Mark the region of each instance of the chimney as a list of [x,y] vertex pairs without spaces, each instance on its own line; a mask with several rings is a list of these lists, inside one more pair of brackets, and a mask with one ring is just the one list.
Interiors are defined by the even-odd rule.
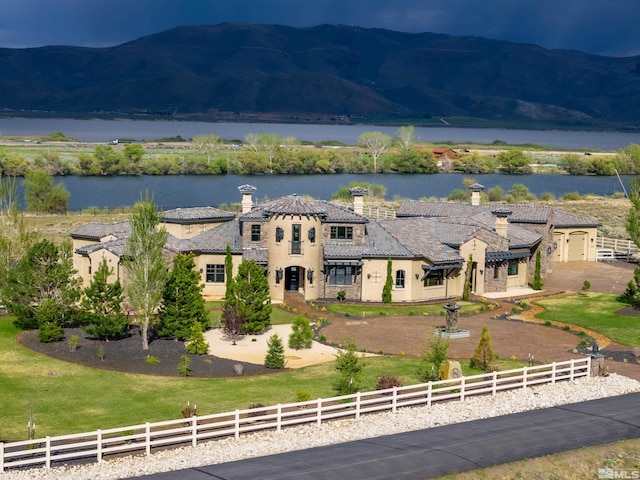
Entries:
[[349,190],[353,198],[353,212],[359,215],[364,215],[364,207],[363,196],[369,191],[359,186],[354,187]]
[[495,225],[494,227],[497,234],[507,239],[508,227],[508,218],[513,212],[507,208],[499,208],[491,212],[495,217]]
[[253,204],[252,197],[252,193],[258,189],[251,185],[246,184],[238,187],[239,192],[242,193],[242,200],[241,204],[242,210],[242,215],[250,212],[252,208]]
[[484,186],[480,184],[476,183],[474,183],[468,187],[471,191],[472,193],[471,198],[471,202],[472,206],[476,206],[480,205],[481,197],[481,192],[483,192],[484,188]]

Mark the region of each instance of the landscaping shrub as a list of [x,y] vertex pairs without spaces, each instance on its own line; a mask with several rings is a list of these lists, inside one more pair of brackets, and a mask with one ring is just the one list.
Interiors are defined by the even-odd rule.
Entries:
[[378,376],[376,384],[376,390],[383,390],[395,387],[402,387],[403,383],[397,377],[390,375],[383,374]]
[[187,353],[198,355],[204,355],[208,353],[209,346],[205,339],[202,329],[201,324],[195,321],[191,327],[190,334],[187,341],[186,348]]
[[40,326],[38,336],[38,340],[43,343],[50,343],[57,342],[63,339],[64,335],[63,329],[55,322],[46,322]]
[[190,376],[192,372],[191,368],[190,367],[192,362],[190,358],[186,355],[182,355],[181,360],[178,365],[177,368],[181,375],[185,376]]
[[292,327],[292,332],[289,337],[289,348],[295,349],[297,350],[301,348],[312,348],[313,332],[310,326],[308,319],[302,316],[295,316]]
[[484,326],[481,332],[480,339],[473,356],[470,361],[470,366],[473,368],[479,368],[488,373],[488,369],[495,356],[488,328]]
[[145,363],[151,365],[155,365],[160,363],[160,361],[157,357],[149,355],[147,355],[145,359]]
[[280,337],[276,333],[267,340],[268,349],[267,354],[265,358],[264,365],[266,368],[275,369],[281,369],[285,367],[286,360],[285,362],[284,346]]

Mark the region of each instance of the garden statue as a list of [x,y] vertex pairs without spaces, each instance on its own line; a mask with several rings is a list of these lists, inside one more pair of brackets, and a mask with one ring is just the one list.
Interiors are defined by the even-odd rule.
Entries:
[[455,299],[453,299],[443,306],[447,312],[446,315],[446,327],[445,331],[449,333],[458,331],[457,322],[457,312],[461,307],[457,305]]

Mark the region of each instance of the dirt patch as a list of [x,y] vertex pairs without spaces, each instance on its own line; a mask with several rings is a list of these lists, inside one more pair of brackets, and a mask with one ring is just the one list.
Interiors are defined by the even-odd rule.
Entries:
[[614,313],[619,315],[635,317],[640,315],[640,310],[634,307],[626,307],[615,311]]

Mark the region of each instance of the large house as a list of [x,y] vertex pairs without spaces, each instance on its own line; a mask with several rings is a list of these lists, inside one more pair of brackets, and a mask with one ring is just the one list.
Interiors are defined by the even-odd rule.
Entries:
[[[253,202],[254,186],[240,185],[242,211],[239,215],[211,207],[180,208],[164,212],[162,224],[169,234],[165,249],[168,256],[192,252],[204,286],[203,293],[207,299],[222,299],[225,293],[225,253],[228,245],[233,256],[234,273],[242,260],[252,260],[264,267],[270,284],[272,302],[283,302],[286,292],[298,292],[306,300],[335,299],[341,291],[349,301],[381,302],[389,261],[391,265],[392,302],[417,302],[462,296],[467,277],[473,292],[479,295],[527,286],[533,280],[537,255],[539,251],[542,277],[552,270],[553,263],[579,260],[596,261],[595,241],[598,223],[545,206],[527,205],[486,204],[480,202],[481,185],[471,185],[472,199],[470,204],[446,202],[407,201],[402,204],[395,219],[371,220],[364,215],[363,197],[367,191],[358,187],[351,190],[353,205],[347,207],[325,201],[311,200],[294,194],[259,203]],[[72,232],[74,247],[74,267],[87,285],[101,260],[105,258],[113,270],[113,277],[127,281],[121,261],[130,227],[128,221],[109,224],[90,223]]]

